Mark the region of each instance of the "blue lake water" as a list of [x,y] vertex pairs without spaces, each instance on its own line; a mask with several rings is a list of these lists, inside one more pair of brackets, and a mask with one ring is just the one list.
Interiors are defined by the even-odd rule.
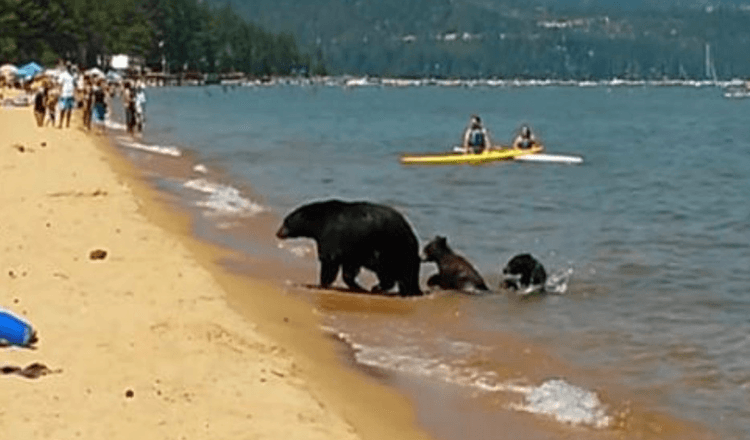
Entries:
[[[147,143],[176,146],[192,151],[199,163],[210,169],[223,169],[239,187],[250,185],[255,195],[243,195],[281,216],[302,203],[327,198],[362,199],[394,206],[408,218],[423,245],[437,234],[447,236],[449,245],[472,262],[495,287],[502,265],[517,253],[530,252],[552,273],[572,270],[566,294],[522,304],[502,294],[470,299],[470,327],[477,332],[509,331],[542,344],[576,366],[613,372],[619,383],[636,393],[651,394],[656,408],[719,432],[725,438],[750,438],[750,178],[750,102],[724,99],[716,88],[640,87],[541,87],[509,88],[467,87],[349,88],[314,86],[222,87],[149,89]],[[457,145],[470,115],[479,113],[496,143],[508,144],[520,124],[529,122],[550,153],[570,153],[585,157],[582,165],[539,164],[514,162],[469,166],[425,167],[400,165],[398,159],[403,152],[440,152]],[[397,323],[389,328],[391,354],[398,352],[401,359],[444,357],[443,366],[465,355],[461,343],[482,345],[442,328],[427,339],[450,341],[449,350],[418,342],[413,336],[420,323]],[[361,347],[374,346],[366,331],[340,317],[336,328]],[[396,368],[380,354],[372,364]],[[436,270],[425,264],[422,277]]]

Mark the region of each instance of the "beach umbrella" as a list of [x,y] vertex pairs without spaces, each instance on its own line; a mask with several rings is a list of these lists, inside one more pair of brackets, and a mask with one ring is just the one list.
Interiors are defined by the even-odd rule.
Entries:
[[15,75],[18,70],[19,69],[15,66],[11,64],[6,64],[1,66],[0,67],[0,74],[5,75]]
[[2,66],[0,66],[0,78],[5,78],[10,81],[12,81],[15,77],[18,69],[14,66],[10,64],[6,64]]
[[47,77],[55,80],[62,74],[63,70],[55,68],[56,69],[46,69],[43,74]]
[[122,75],[115,71],[111,70],[106,74],[106,78],[111,81],[117,82],[122,80]]
[[86,75],[94,77],[99,77],[104,78],[105,76],[104,72],[98,68],[94,67],[84,72]]
[[21,77],[25,79],[29,79],[34,77],[39,72],[43,71],[42,67],[33,61],[19,68],[16,73],[16,76]]

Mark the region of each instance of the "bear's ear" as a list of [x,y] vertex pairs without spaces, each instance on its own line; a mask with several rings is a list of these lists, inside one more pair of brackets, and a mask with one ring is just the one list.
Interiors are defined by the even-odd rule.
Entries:
[[447,243],[447,237],[441,236],[437,236],[437,242],[443,245],[446,245]]

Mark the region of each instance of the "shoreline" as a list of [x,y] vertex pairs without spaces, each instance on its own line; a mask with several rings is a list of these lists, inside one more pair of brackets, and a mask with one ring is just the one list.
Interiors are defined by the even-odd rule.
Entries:
[[[70,129],[36,128],[30,108],[1,110],[0,117],[4,140],[1,152],[2,172],[2,201],[10,214],[0,229],[2,252],[0,292],[3,306],[28,321],[40,332],[36,350],[3,347],[3,364],[24,366],[36,361],[62,372],[31,381],[6,375],[2,396],[15,403],[0,415],[1,430],[21,438],[127,438],[149,432],[148,438],[172,438],[180,432],[186,438],[430,438],[415,425],[413,411],[407,398],[341,363],[332,344],[318,329],[311,305],[285,294],[276,283],[230,273],[217,263],[230,252],[194,238],[188,216],[173,209],[129,161],[102,137],[96,138],[79,130],[79,112],[75,112]],[[89,260],[88,251],[100,248],[108,252],[104,261]]]
[[[343,420],[346,429],[330,433],[315,432],[326,438],[439,438],[445,440],[472,438],[583,438],[600,439],[623,438],[713,438],[699,426],[653,411],[653,404],[643,406],[640,398],[631,404],[632,394],[620,387],[617,380],[602,380],[602,372],[588,371],[557,357],[549,347],[538,346],[519,334],[492,333],[487,341],[501,356],[495,359],[480,357],[470,361],[493,364],[493,369],[512,378],[519,374],[531,385],[553,377],[565,377],[600,393],[615,419],[613,429],[598,430],[558,423],[544,416],[509,410],[508,403],[516,403],[519,395],[502,391],[504,383],[498,383],[500,390],[487,393],[395,370],[370,365],[357,358],[361,346],[322,326],[323,317],[333,312],[388,325],[400,316],[434,326],[462,329],[463,320],[454,318],[471,313],[473,300],[436,294],[417,301],[309,290],[300,287],[316,277],[314,258],[290,257],[290,248],[276,254],[273,233],[281,219],[271,211],[253,217],[228,231],[217,226],[214,235],[228,234],[214,244],[215,236],[196,229],[220,221],[202,219],[201,209],[191,207],[168,182],[185,180],[198,159],[188,149],[181,158],[141,152],[97,138],[87,138],[100,144],[92,149],[138,202],[134,213],[179,242],[166,253],[183,248],[193,264],[208,272],[220,291],[216,299],[199,298],[199,305],[220,303],[222,312],[213,314],[213,332],[207,331],[203,350],[218,351],[223,360],[215,362],[223,375],[227,360],[248,365],[242,354],[233,358],[223,356],[222,348],[243,350],[243,344],[233,344],[243,333],[227,332],[223,315],[238,317],[252,332],[271,337],[271,344],[258,354],[262,365],[266,356],[286,364],[284,368],[265,369],[265,387],[275,380],[297,384],[332,421]],[[54,200],[72,198],[81,212],[89,197],[101,204],[115,194],[108,187],[89,190],[54,191]],[[206,179],[253,192],[248,183],[234,180],[234,176],[212,168]],[[197,342],[193,331],[182,335],[158,326],[159,338],[169,333],[171,342],[180,341],[187,345]],[[249,238],[252,253],[224,244]],[[68,130],[46,129],[40,132],[57,138]],[[191,358],[169,360],[175,369],[191,362]],[[240,381],[252,371],[230,368]],[[216,406],[231,406],[231,399],[221,399]],[[182,311],[184,299],[179,294],[176,309]],[[99,219],[112,217],[113,213],[94,213]],[[21,109],[18,113],[30,121],[32,116]],[[159,383],[151,385],[155,392],[163,392]],[[216,407],[204,408],[205,414],[214,414]],[[136,398],[144,394],[137,388],[127,388],[135,391]],[[322,422],[335,431],[337,423]],[[48,331],[42,331],[42,348]],[[4,426],[4,415],[0,414],[0,427]],[[312,437],[299,431],[294,436]],[[0,156],[6,166],[14,164]],[[0,265],[0,281],[3,275],[4,265]],[[35,155],[43,151],[32,146]],[[78,131],[75,138],[87,136]]]
[[260,78],[245,76],[208,81],[205,76],[201,78],[181,79],[177,76],[166,78],[157,76],[153,78],[146,77],[132,78],[136,80],[143,80],[150,87],[195,87],[212,86],[233,87],[238,86],[261,87],[279,85],[299,85],[353,87],[371,86],[394,87],[411,87],[426,86],[449,87],[547,87],[551,86],[570,87],[688,87],[693,88],[716,87],[724,88],[748,86],[743,78],[722,79],[696,78],[629,78],[568,79],[552,78],[502,77],[411,77],[345,74],[322,76],[274,76]]
[[[420,426],[436,438],[448,440],[470,438],[559,438],[574,435],[580,438],[602,439],[619,438],[715,438],[702,427],[657,410],[650,399],[635,398],[615,380],[602,380],[604,375],[571,364],[555,355],[550,347],[538,346],[519,334],[493,334],[497,339],[487,341],[487,345],[496,345],[503,358],[494,359],[502,377],[511,372],[511,382],[520,374],[528,386],[540,384],[551,378],[567,378],[602,396],[612,422],[611,428],[597,429],[560,423],[542,415],[535,415],[509,409],[521,404],[518,392],[501,391],[508,385],[497,383],[498,390],[487,393],[452,383],[443,383],[428,377],[415,377],[408,372],[370,365],[358,358],[359,344],[334,332],[326,334],[338,347],[340,363],[345,363],[404,395],[408,396]],[[237,221],[241,226],[219,227],[207,236],[205,230],[192,232],[203,240],[234,243],[238,240],[243,242],[235,248],[237,261],[222,261],[220,270],[227,270],[240,276],[259,277],[281,284],[286,294],[314,302],[324,316],[332,313],[358,315],[371,322],[378,315],[410,315],[418,322],[438,320],[447,312],[469,313],[470,307],[455,305],[456,297],[449,299],[440,294],[431,295],[418,302],[394,300],[379,296],[340,294],[335,291],[313,291],[298,288],[316,278],[315,259],[281,258],[267,246],[279,244],[271,237],[280,221],[280,216],[262,214]],[[141,152],[127,153],[152,171],[153,182],[187,181],[195,178],[195,165],[204,165],[188,146],[179,145],[186,161]],[[189,212],[196,224],[223,224],[222,220],[211,217],[210,209],[192,207],[203,206],[190,196],[184,201],[184,190],[171,191],[178,185],[156,185],[176,200],[177,207]],[[207,182],[237,189],[246,197],[265,206],[266,202],[249,184],[226,171],[209,166],[211,173],[204,176]],[[263,271],[283,267],[285,271],[272,277],[263,276]],[[453,329],[460,319],[446,324]],[[289,248],[281,252],[289,258]]]

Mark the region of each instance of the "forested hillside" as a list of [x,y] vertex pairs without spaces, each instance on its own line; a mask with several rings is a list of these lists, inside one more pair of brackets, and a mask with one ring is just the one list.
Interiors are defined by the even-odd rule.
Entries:
[[273,34],[256,24],[247,22],[227,6],[215,6],[193,0],[0,0],[0,62],[22,63],[33,60],[52,66],[59,58],[65,58],[86,66],[94,66],[105,55],[123,53],[143,57],[147,64],[159,70],[163,65],[169,72],[188,71],[217,72],[240,71],[256,75],[287,74],[306,71],[311,67],[310,57],[299,50],[292,35],[288,33]]
[[[245,18],[274,31],[292,32],[301,46],[322,57],[332,72],[378,75],[453,77],[491,77],[602,78],[707,78],[714,70],[720,78],[750,77],[750,5],[737,1],[725,1],[716,6],[699,1],[538,0],[534,2],[518,0],[230,0],[233,7]],[[209,0],[224,5],[227,0]],[[707,51],[711,55],[707,66]]]
[[255,75],[306,73],[366,74],[375,76],[545,78],[570,79],[626,78],[633,79],[687,78],[702,79],[716,75],[722,79],[750,76],[750,5],[734,0],[714,6],[700,0],[337,0],[0,0],[0,61],[19,63],[34,60],[50,65],[60,56],[87,66],[96,65],[103,55],[122,53],[141,56],[155,70],[217,72],[240,71]]

